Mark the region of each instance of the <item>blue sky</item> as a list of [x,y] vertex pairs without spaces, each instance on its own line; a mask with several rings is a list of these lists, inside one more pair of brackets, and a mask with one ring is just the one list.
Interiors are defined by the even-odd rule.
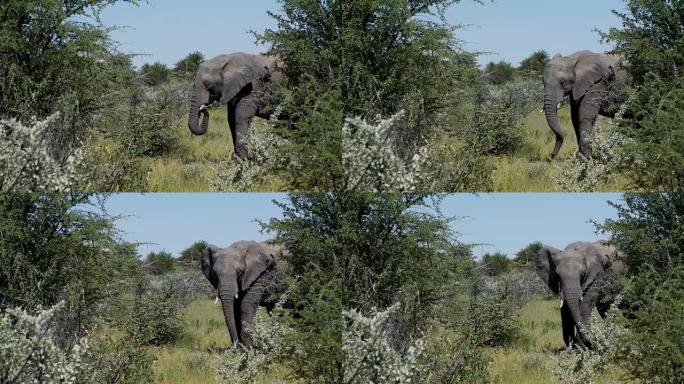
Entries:
[[139,250],[142,255],[155,251],[166,250],[176,255],[196,241],[203,240],[219,246],[226,246],[238,240],[248,239],[253,240],[264,240],[270,237],[267,233],[259,234],[260,227],[254,219],[267,220],[272,217],[281,217],[281,210],[273,204],[272,200],[284,200],[287,195],[264,193],[232,193],[228,194],[210,193],[153,193],[149,194],[125,193],[112,195],[106,202],[105,207],[110,215],[128,215],[117,222],[117,227],[122,230],[125,240],[148,243],[140,246]]
[[[143,4],[138,7],[123,3],[107,8],[102,15],[103,24],[128,27],[113,33],[113,38],[121,43],[120,50],[129,53],[148,54],[135,59],[136,65],[158,61],[171,65],[190,52],[199,50],[209,57],[234,51],[259,52],[263,49],[254,45],[254,40],[249,30],[261,31],[275,27],[274,20],[267,15],[265,11],[280,9],[276,0],[203,0],[199,1],[177,0],[150,0],[150,4]],[[485,4],[481,5],[469,0],[464,0],[447,11],[447,19],[452,24],[468,24],[467,28],[457,32],[457,37],[465,41],[466,50],[495,53],[480,57],[481,64],[491,61],[506,60],[516,64],[535,50],[545,49],[552,55],[556,53],[568,54],[583,49],[602,51],[611,47],[600,46],[598,35],[593,30],[597,28],[602,30],[619,25],[619,19],[612,15],[611,9],[624,9],[624,0],[579,0],[567,1],[533,0],[484,0]]]
[[[606,218],[615,216],[615,211],[605,202],[621,200],[621,194],[566,194],[556,193],[544,194],[526,193],[521,194],[460,194],[450,195],[443,201],[442,210],[445,215],[463,217],[454,223],[454,230],[461,234],[458,240],[468,243],[481,243],[486,245],[476,247],[475,254],[480,257],[482,253],[500,251],[511,255],[533,241],[539,241],[562,248],[572,241],[605,238],[595,234],[589,219],[602,221]],[[281,217],[281,212],[271,200],[286,201],[286,194],[233,193],[223,194],[171,194],[155,193],[151,194],[113,194],[106,203],[106,210],[113,215],[129,215],[116,223],[127,240],[150,243],[139,247],[140,253],[144,255],[152,251],[166,250],[176,255],[195,241],[202,240],[221,246],[226,246],[235,241],[243,239],[265,240],[269,234],[260,234],[258,225],[253,219],[266,220],[271,217]]]
[[474,249],[475,255],[479,257],[484,253],[502,252],[511,256],[530,243],[536,241],[562,248],[572,241],[606,239],[605,235],[595,233],[595,229],[590,220],[602,222],[607,218],[615,218],[616,212],[606,201],[621,202],[621,194],[610,194],[596,193],[588,194],[544,193],[496,193],[475,195],[467,194],[450,195],[442,204],[442,210],[446,216],[456,215],[463,217],[454,223],[453,229],[462,235],[458,239],[466,243],[476,243],[483,244]]

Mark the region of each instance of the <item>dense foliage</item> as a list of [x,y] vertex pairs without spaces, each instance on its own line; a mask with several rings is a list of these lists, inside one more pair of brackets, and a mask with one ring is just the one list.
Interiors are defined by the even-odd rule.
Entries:
[[549,54],[544,50],[540,50],[534,52],[529,56],[521,61],[518,69],[523,75],[536,78],[540,78],[543,72],[546,65],[550,60]]
[[516,253],[513,261],[517,267],[534,270],[536,267],[536,260],[537,254],[541,251],[542,247],[542,243],[538,242],[533,242],[528,245]]
[[152,252],[147,255],[144,261],[145,263],[144,267],[148,273],[155,275],[161,275],[170,272],[174,269],[176,263],[176,259],[168,252],[164,251],[158,252]]
[[622,133],[635,140],[625,147],[631,158],[624,166],[624,171],[638,188],[649,190],[681,190],[684,183],[684,127],[682,123],[682,103],[684,92],[684,78],[681,73],[684,68],[684,8],[680,1],[636,0],[626,0],[626,11],[613,11],[622,20],[622,26],[613,28],[602,35],[604,39],[616,44],[615,51],[624,55],[629,64],[627,68],[636,89],[635,101],[630,104],[626,119],[622,126]]
[[286,79],[281,113],[288,119],[277,123],[273,131],[282,141],[272,157],[278,160],[275,173],[287,181],[290,190],[325,191],[332,190],[342,183],[342,168],[340,154],[342,117],[340,88],[341,80],[340,32],[342,20],[341,1],[297,0],[280,0],[280,13],[268,12],[276,21],[277,27],[256,35],[257,41],[268,45],[270,54],[277,55],[282,61]]
[[195,268],[199,266],[202,255],[208,244],[205,240],[201,240],[194,243],[187,248],[182,251],[177,261],[191,268]]
[[488,253],[482,256],[481,264],[484,270],[484,273],[490,276],[497,276],[509,272],[511,268],[512,262],[506,255],[499,252],[492,254]]
[[661,382],[672,383],[684,380],[684,353],[682,312],[684,272],[684,196],[679,193],[658,194],[648,193],[644,194],[625,194],[623,203],[614,203],[619,216],[602,224],[600,228],[612,233],[615,244],[624,251],[630,279],[625,294],[626,305],[624,310],[627,315],[626,325],[630,332],[622,338],[623,346],[620,356],[620,363],[631,376],[646,382]]
[[[419,194],[341,193],[337,194],[291,194],[287,203],[281,203],[284,219],[272,219],[265,227],[276,232],[278,240],[284,242],[291,253],[287,260],[292,265],[295,276],[288,297],[300,311],[301,319],[292,320],[293,337],[284,361],[297,372],[306,378],[334,377],[351,382],[362,381],[387,373],[392,377],[400,377],[399,366],[406,362],[419,382],[441,381],[462,382],[486,380],[484,346],[509,344],[518,337],[519,327],[516,318],[520,306],[527,299],[513,283],[519,280],[517,276],[499,281],[488,281],[473,258],[469,246],[457,243],[450,229],[450,220],[439,214],[439,197]],[[440,351],[447,355],[418,355],[414,347],[422,343],[431,351]],[[454,334],[446,338],[426,337],[442,327],[453,330]],[[387,358],[381,366],[375,366],[356,353],[369,353],[368,358],[377,359]],[[348,314],[340,324],[339,314],[343,309]],[[377,314],[391,308],[391,315]]]

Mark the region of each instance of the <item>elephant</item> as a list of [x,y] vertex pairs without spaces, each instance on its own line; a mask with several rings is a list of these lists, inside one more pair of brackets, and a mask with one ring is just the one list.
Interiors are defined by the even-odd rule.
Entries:
[[561,303],[560,307],[564,341],[567,346],[573,345],[583,348],[592,348],[586,334],[586,328],[590,324],[593,308],[597,309],[601,317],[605,317],[614,297],[621,289],[617,277],[625,274],[625,267],[622,261],[622,254],[613,246],[604,241],[592,242],[579,241],[569,244],[563,251],[548,245],[543,245],[536,258],[536,270],[538,275],[547,285],[553,293],[561,297]]
[[[239,53],[223,54],[201,63],[197,71],[190,100],[190,110],[188,124],[190,131],[196,135],[202,135],[207,131],[209,123],[208,106],[215,103],[226,104],[228,112],[228,121],[234,148],[234,155],[243,160],[247,155],[247,142],[249,135],[249,127],[253,117],[269,118],[280,98],[274,90],[284,80],[281,61],[275,57],[237,52]],[[200,124],[200,113],[203,119]]]
[[281,245],[271,242],[238,241],[225,248],[220,248],[214,245],[209,245],[204,249],[201,260],[201,269],[204,275],[217,291],[232,344],[241,344],[249,347],[253,343],[248,329],[253,324],[258,305],[265,307],[270,313],[278,301],[281,293],[285,291],[284,277],[287,272],[288,266],[282,256],[286,254],[285,248]]
[[557,106],[568,95],[570,100],[571,118],[577,140],[580,154],[587,159],[591,157],[592,151],[591,139],[595,122],[599,114],[608,117],[614,117],[617,111],[616,105],[623,104],[627,98],[623,88],[626,81],[626,73],[622,67],[625,63],[621,55],[600,54],[589,51],[580,51],[565,57],[559,54],[555,55],[547,64],[543,73],[544,95],[544,111],[548,125],[555,134],[555,146],[550,156],[551,160],[556,158],[565,138],[557,114]]

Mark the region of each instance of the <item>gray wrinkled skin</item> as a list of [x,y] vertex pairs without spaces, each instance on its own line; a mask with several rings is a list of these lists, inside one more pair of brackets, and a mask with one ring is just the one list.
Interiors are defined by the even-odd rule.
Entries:
[[249,332],[249,328],[253,322],[258,306],[262,305],[270,312],[278,300],[278,296],[285,290],[283,278],[287,271],[287,264],[281,258],[285,251],[282,246],[268,242],[261,243],[252,241],[239,241],[223,249],[209,244],[203,253],[201,264],[202,272],[216,290],[222,305],[225,321],[233,344],[240,343],[249,347],[252,341]]
[[[544,110],[548,124],[556,136],[555,146],[550,156],[552,159],[556,157],[563,143],[564,137],[557,114],[557,106],[566,95],[570,97],[571,118],[576,135],[580,154],[586,158],[590,158],[592,153],[591,137],[598,114],[613,118],[618,109],[614,106],[625,102],[625,94],[615,84],[623,84],[626,75],[622,66],[624,62],[621,56],[595,53],[588,51],[581,51],[565,57],[559,54],[553,57],[546,66],[543,76],[544,90]],[[615,82],[618,77],[621,81]]]
[[[190,102],[190,109],[188,125],[190,130],[193,134],[200,135],[204,134],[208,128],[209,120],[209,113],[207,108],[214,103],[226,104],[228,111],[228,122],[231,132],[235,155],[240,158],[244,158],[248,155],[246,146],[249,135],[249,127],[253,116],[268,118],[273,110],[273,105],[278,103],[278,97],[272,92],[273,88],[283,80],[280,61],[273,57],[243,53],[232,53],[215,57],[200,64],[195,79]],[[202,119],[200,124],[200,114]]]
[[545,244],[537,256],[536,263],[537,273],[553,292],[561,297],[561,316],[563,331],[563,338],[566,345],[573,345],[585,348],[591,347],[586,335],[585,328],[590,324],[593,308],[597,308],[600,315],[604,318],[611,304],[612,296],[620,288],[615,286],[613,276],[624,274],[625,270],[624,265],[620,259],[621,255],[615,247],[602,241],[596,242],[575,242],[568,245],[563,251]]

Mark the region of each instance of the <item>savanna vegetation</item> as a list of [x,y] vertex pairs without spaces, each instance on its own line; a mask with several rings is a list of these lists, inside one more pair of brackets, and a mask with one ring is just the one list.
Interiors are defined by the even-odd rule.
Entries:
[[[203,137],[191,137],[186,123],[190,91],[197,67],[205,58],[199,51],[182,56],[172,69],[161,63],[148,63],[136,69],[132,64],[133,56],[120,53],[110,36],[111,28],[100,23],[99,15],[103,9],[120,1],[103,0],[99,1],[7,1],[0,5],[0,113],[1,120],[0,192],[61,191],[198,191],[221,190],[331,190],[342,175],[339,152],[341,127],[339,79],[333,45],[327,52],[320,45],[335,41],[335,33],[322,26],[340,18],[336,4],[286,1],[272,15],[277,21],[278,28],[255,35],[268,53],[278,55],[289,70],[283,99],[278,112],[292,117],[286,122],[254,121],[253,157],[243,162],[230,160],[232,149],[225,111],[213,114],[215,128]],[[147,2],[121,0],[144,7]]]
[[552,52],[538,51],[532,53],[517,66],[506,61],[492,62],[480,68],[475,61],[477,54],[465,51],[459,43],[459,27],[448,24],[443,16],[448,7],[458,7],[458,1],[399,1],[388,5],[370,1],[352,2],[347,29],[349,65],[345,66],[346,97],[343,160],[352,187],[363,190],[498,191],[596,191],[619,190],[680,190],[682,148],[679,144],[683,125],[679,113],[682,54],[682,5],[678,2],[626,0],[626,12],[615,12],[623,24],[597,34],[597,38],[615,45],[613,52],[624,56],[631,79],[626,91],[631,96],[614,119],[599,118],[593,134],[595,153],[589,160],[576,157],[576,143],[567,106],[560,111],[561,123],[566,133],[566,143],[557,161],[547,161],[554,139],[540,110],[542,105],[541,73]]
[[0,6],[0,56],[0,116],[3,120],[1,186],[3,191],[73,190],[114,191],[348,190],[357,191],[542,191],[677,190],[682,184],[680,93],[682,9],[677,2],[626,0],[626,11],[617,13],[623,24],[597,35],[627,59],[631,83],[627,85],[630,98],[615,120],[600,118],[593,137],[596,154],[590,160],[578,159],[567,107],[559,112],[567,137],[558,162],[546,161],[555,140],[540,110],[542,103],[541,73],[552,52],[534,51],[518,65],[504,61],[477,66],[478,53],[465,51],[458,39],[459,27],[448,24],[443,13],[460,2],[449,0],[401,1],[388,4],[364,0],[334,2],[281,0],[271,14],[277,26],[253,35],[267,53],[281,57],[287,77],[278,114],[290,117],[283,121],[254,120],[250,144],[252,156],[244,162],[233,161],[224,107],[211,114],[213,130],[194,138],[185,126],[188,98],[194,72],[205,57],[199,52],[189,53],[170,68],[161,63],[149,63],[134,69],[131,56],[119,53],[109,35],[110,29],[98,22],[99,11],[117,1],[39,2],[9,1]]
[[196,262],[206,242],[191,243],[177,258],[163,251],[141,256],[135,244],[124,241],[116,227],[116,219],[101,212],[102,195],[2,195],[0,215],[0,305],[0,377],[4,382],[117,383],[160,382],[313,382],[377,383],[541,382],[680,382],[682,378],[682,222],[684,200],[681,194],[629,194],[614,204],[619,216],[596,225],[623,251],[627,268],[621,298],[605,320],[595,315],[588,333],[594,349],[564,349],[557,301],[536,274],[533,259],[541,244],[533,241],[513,257],[499,253],[476,259],[469,244],[459,243],[448,218],[440,212],[440,196],[416,194],[293,194],[279,204],[283,217],[261,223],[289,252],[285,259],[292,267],[287,290],[271,316],[261,309],[252,330],[253,347],[231,346],[214,291],[200,272]]

